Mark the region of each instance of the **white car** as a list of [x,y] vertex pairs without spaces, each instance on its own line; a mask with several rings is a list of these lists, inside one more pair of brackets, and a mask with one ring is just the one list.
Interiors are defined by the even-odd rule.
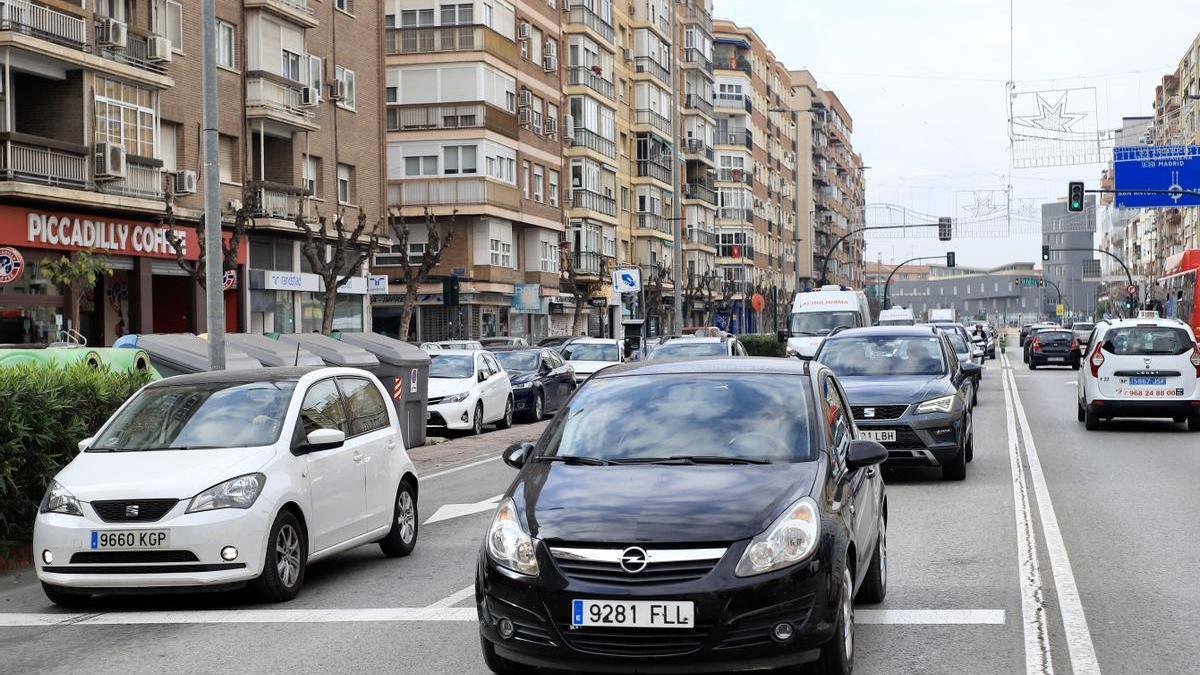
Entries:
[[481,350],[485,348],[480,341],[472,340],[448,340],[435,343],[443,350]]
[[1133,319],[1120,319],[1098,324],[1092,332],[1078,377],[1078,418],[1090,430],[1098,430],[1101,421],[1121,417],[1144,417],[1171,418],[1177,423],[1186,421],[1190,431],[1200,431],[1200,349],[1192,332],[1186,325],[1171,319],[1144,317]]
[[432,360],[429,371],[427,427],[439,427],[451,430],[467,430],[476,435],[482,433],[484,424],[496,423],[499,428],[506,429],[512,425],[514,400],[509,376],[492,353],[481,350],[444,350],[429,354]]
[[560,350],[563,359],[569,361],[575,372],[576,383],[581,383],[596,372],[605,368],[618,365],[622,362],[621,353],[621,346],[617,339],[593,338],[581,338],[572,341]]
[[51,482],[34,524],[35,571],[49,600],[61,605],[82,605],[94,594],[172,589],[222,589],[249,584],[264,601],[286,601],[297,595],[308,564],[356,546],[377,542],[386,556],[406,556],[414,549],[417,536],[417,475],[404,447],[396,413],[387,392],[372,374],[352,368],[276,368],[183,375],[151,383],[130,398],[93,437],[80,442],[81,451]]

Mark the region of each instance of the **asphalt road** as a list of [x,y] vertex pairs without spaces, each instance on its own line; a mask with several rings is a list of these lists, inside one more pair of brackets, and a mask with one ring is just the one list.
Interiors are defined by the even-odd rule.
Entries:
[[[1074,370],[1025,370],[1018,352],[1014,368],[1006,371],[1003,360],[989,361],[975,418],[976,456],[963,483],[942,483],[936,471],[887,472],[891,520],[889,528],[890,590],[884,605],[859,608],[858,673],[1123,673],[1200,671],[1192,620],[1200,593],[1190,581],[1200,566],[1198,500],[1191,498],[1200,477],[1196,440],[1182,426],[1146,421],[1117,423],[1100,432],[1087,432],[1074,419]],[[475,557],[494,502],[515,474],[495,458],[505,444],[540,431],[540,425],[456,441],[419,451],[425,470],[420,495],[421,531],[416,553],[405,560],[387,560],[369,546],[312,566],[301,597],[285,605],[259,606],[240,593],[107,599],[84,616],[49,605],[30,573],[0,576],[0,673],[79,673],[243,672],[268,673],[365,672],[483,674],[470,589]],[[448,471],[439,457],[463,460]]]

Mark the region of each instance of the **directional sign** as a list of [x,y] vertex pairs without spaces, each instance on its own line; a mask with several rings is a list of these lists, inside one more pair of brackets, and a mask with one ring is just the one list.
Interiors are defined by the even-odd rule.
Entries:
[[[1117,192],[1115,199],[1117,206],[1134,208],[1145,207],[1168,208],[1190,206],[1200,206],[1200,197],[1177,193],[1184,190],[1200,191],[1200,146],[1133,146],[1114,148],[1114,188]],[[1145,194],[1137,191],[1173,191],[1177,194]]]
[[1059,303],[1060,304],[1056,304],[1056,316],[1062,317],[1065,312],[1065,308],[1063,304]]
[[480,502],[465,504],[447,504],[442,506],[431,516],[425,521],[426,525],[442,521],[496,509],[502,495],[497,495]]
[[637,292],[641,289],[640,274],[640,268],[621,268],[613,271],[612,281],[613,289],[618,293],[633,293]]

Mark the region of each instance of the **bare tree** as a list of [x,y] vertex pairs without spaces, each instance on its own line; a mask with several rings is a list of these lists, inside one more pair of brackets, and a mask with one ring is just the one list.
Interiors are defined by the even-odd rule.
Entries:
[[570,242],[564,239],[560,243],[560,278],[565,281],[574,299],[571,335],[581,335],[585,332],[583,309],[585,303],[596,288],[596,284],[580,281],[576,266],[573,262],[573,256]]
[[694,308],[699,301],[703,308],[698,312],[700,316],[699,325],[706,325],[706,314],[711,308],[715,275],[711,269],[699,274],[689,269],[682,293],[682,297],[685,307],[685,317],[693,317],[698,313]]
[[428,277],[432,269],[440,264],[444,254],[454,237],[457,208],[451,212],[448,229],[445,234],[444,238],[431,211],[427,206],[424,210],[424,221],[427,234],[426,245],[419,262],[414,263],[408,258],[409,243],[411,235],[410,224],[394,209],[389,209],[389,223],[393,238],[401,253],[401,278],[405,287],[399,334],[399,338],[406,341],[417,300],[420,286]]
[[[198,246],[198,257],[194,260],[185,259],[185,239],[175,234],[176,222],[172,202],[168,199],[164,215],[157,219],[158,224],[168,230],[168,241],[174,252],[177,264],[203,289],[206,285],[206,272],[205,223],[202,215],[194,227]],[[254,197],[248,194],[234,214],[233,228],[228,240],[222,238],[222,269],[226,272],[237,269],[237,257],[241,240],[248,229],[253,228]]]
[[[327,217],[318,215],[316,228],[309,224],[301,215],[296,215],[295,226],[303,232],[302,251],[313,272],[323,279],[322,303],[323,307],[321,333],[328,335],[332,330],[338,289],[360,273],[364,261],[369,261],[379,248],[379,224],[371,229],[365,247],[360,240],[367,228],[367,215],[360,211],[353,229],[347,228],[342,212],[333,218],[333,236],[329,234]],[[326,246],[330,247],[329,256],[326,255]]]
[[659,316],[660,331],[662,324],[661,314],[663,305],[664,283],[669,275],[670,271],[666,266],[659,264],[651,268],[649,278],[642,281],[646,288],[646,304],[644,316],[648,321],[651,316]]

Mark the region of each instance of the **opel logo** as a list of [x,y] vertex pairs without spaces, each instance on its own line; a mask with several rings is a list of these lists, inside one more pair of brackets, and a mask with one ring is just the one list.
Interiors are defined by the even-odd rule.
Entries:
[[620,561],[620,565],[624,571],[631,574],[635,574],[644,570],[648,563],[648,555],[646,551],[639,547],[629,547],[622,552]]
[[139,516],[139,505],[135,504],[125,506],[125,516],[128,518],[135,518]]

